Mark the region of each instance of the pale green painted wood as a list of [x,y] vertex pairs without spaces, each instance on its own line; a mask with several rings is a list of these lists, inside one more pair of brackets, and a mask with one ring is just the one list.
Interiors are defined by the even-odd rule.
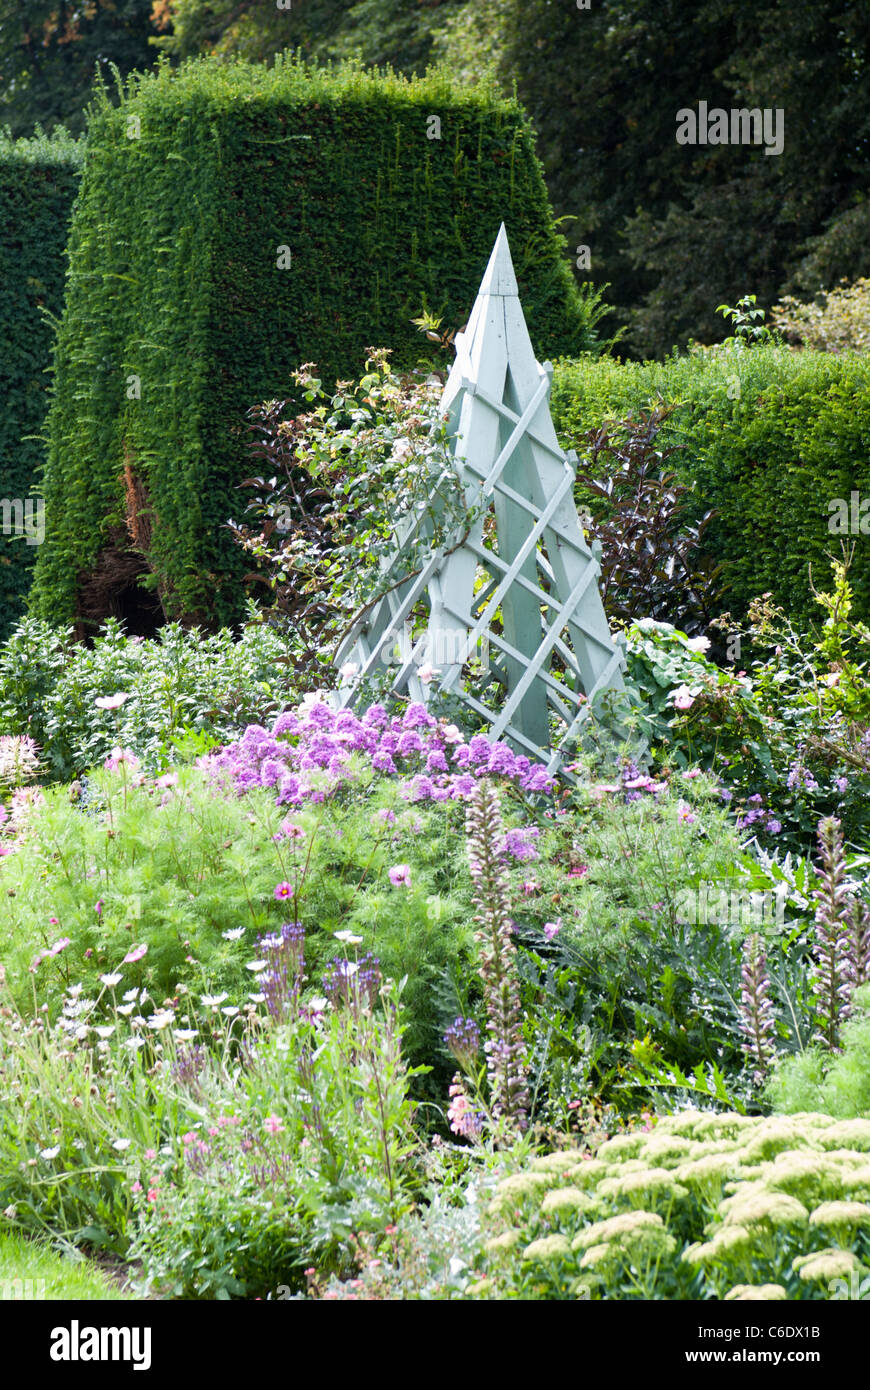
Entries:
[[[551,365],[537,363],[521,307],[506,234],[502,225],[464,334],[455,337],[456,358],[440,400],[452,439],[453,457],[470,507],[491,508],[495,517],[497,554],[484,543],[482,514],[458,549],[448,544],[432,554],[423,569],[372,606],[343,640],[337,663],[355,662],[356,674],[343,681],[337,700],[342,707],[356,703],[362,679],[379,664],[381,649],[404,624],[424,594],[429,604],[428,628],[413,649],[407,641],[392,683],[393,691],[427,703],[433,688],[452,692],[488,724],[492,733],[559,770],[563,746],[578,733],[595,695],[622,689],[623,650],[610,633],[597,585],[599,565],[583,536],[573,497],[574,463],[559,447],[549,408]],[[485,640],[506,688],[500,709],[494,712],[462,688],[462,667]],[[399,580],[403,574],[403,551],[419,523],[410,518],[384,571]],[[438,668],[438,677],[424,684],[417,673],[424,663]],[[556,680],[550,666],[555,652],[570,681]],[[491,626],[498,609],[503,629],[495,634]],[[475,595],[474,584],[483,569],[485,582]]]

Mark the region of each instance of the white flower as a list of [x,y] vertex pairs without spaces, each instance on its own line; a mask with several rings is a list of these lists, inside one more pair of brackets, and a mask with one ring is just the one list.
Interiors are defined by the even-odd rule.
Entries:
[[123,997],[125,1001],[137,1000],[138,996],[138,988],[134,988],[124,993]]
[[76,998],[82,991],[83,987],[82,983],[77,985],[69,986],[67,992],[71,997]]
[[207,995],[201,996],[201,1001],[204,1006],[210,1008],[215,1008],[224,1002],[229,996],[225,992],[215,996]]
[[335,932],[334,935],[337,940],[345,944],[361,944],[364,938],[354,935],[351,931],[344,930]]
[[102,983],[108,988],[113,988],[120,983],[123,977],[120,972],[112,972],[114,973],[104,974],[99,977]]
[[129,1148],[132,1141],[128,1138],[120,1138],[112,1142],[112,1146],[117,1152],[122,1152]]
[[455,724],[449,724],[442,730],[442,736],[445,741],[450,744],[463,743],[463,736],[461,732]]
[[339,673],[343,680],[350,680],[357,674],[359,667],[358,662],[345,662],[340,668]]
[[264,960],[254,960],[256,961],[246,963],[246,968],[253,973],[258,973],[265,969],[266,969],[268,962]]
[[391,460],[399,462],[403,461],[413,454],[413,446],[408,438],[399,438],[394,441],[391,453]]
[[117,692],[115,695],[96,698],[94,702],[96,707],[105,710],[112,710],[120,708],[130,697],[130,694],[126,692]]
[[708,650],[710,646],[710,639],[703,635],[688,639],[685,644],[692,650],[698,652],[704,652]]
[[222,936],[229,941],[236,941],[242,938],[246,929],[242,926],[237,928],[227,930],[222,933]]
[[137,1037],[131,1037],[125,1042],[124,1046],[133,1050],[137,1050],[146,1045],[143,1038]]
[[110,1038],[115,1031],[115,1025],[110,1026],[96,1026],[95,1030],[99,1038],[103,1040]]
[[117,1012],[124,1016],[129,1016],[136,1006],[134,1002],[119,1006],[117,1006]]
[[185,1029],[174,1029],[174,1036],[177,1040],[184,1041],[188,1041],[197,1036],[199,1030],[187,1028]]
[[261,993],[249,993],[247,997],[256,1004],[264,1003],[267,997]]
[[327,1006],[328,1001],[325,997],[315,996],[308,1000],[306,1006],[311,1012],[322,1012]]
[[47,1160],[52,1160],[57,1157],[60,1152],[60,1146],[46,1148],[40,1152],[40,1157]]
[[235,1017],[239,1012],[239,1008],[236,1006],[226,1006],[221,1011],[226,1017]]
[[148,1020],[148,1025],[151,1029],[159,1031],[164,1029],[174,1021],[174,1012],[170,1010],[157,1010]]

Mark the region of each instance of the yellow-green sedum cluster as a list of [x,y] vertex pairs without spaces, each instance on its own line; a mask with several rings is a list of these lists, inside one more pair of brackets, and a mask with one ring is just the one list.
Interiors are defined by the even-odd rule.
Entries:
[[594,1158],[575,1149],[536,1157],[526,1170],[501,1179],[487,1205],[486,1271],[470,1292],[477,1297],[558,1299],[615,1298],[767,1300],[848,1298],[870,1290],[870,1227],[870,1119],[837,1120],[817,1112],[762,1118],[690,1110],[661,1119],[653,1130],[624,1133],[602,1144]]

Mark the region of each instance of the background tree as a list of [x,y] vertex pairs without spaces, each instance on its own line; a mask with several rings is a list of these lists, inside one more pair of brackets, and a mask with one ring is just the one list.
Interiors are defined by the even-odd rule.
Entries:
[[48,130],[61,123],[75,134],[81,133],[96,66],[106,71],[112,62],[125,74],[135,68],[150,65],[155,55],[148,42],[154,31],[151,26],[151,0],[4,0],[0,0],[0,125],[8,125],[14,135],[30,135],[37,124]]

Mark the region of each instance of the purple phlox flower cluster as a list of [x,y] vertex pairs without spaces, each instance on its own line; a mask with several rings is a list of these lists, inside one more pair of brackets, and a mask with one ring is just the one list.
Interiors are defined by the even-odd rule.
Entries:
[[197,761],[218,781],[229,781],[240,795],[259,786],[277,791],[277,804],[293,806],[323,799],[353,778],[352,755],[366,757],[375,772],[405,778],[401,791],[408,801],[469,800],[480,776],[500,776],[515,782],[524,792],[550,792],[555,783],[543,764],[533,764],[528,757],[515,753],[506,743],[478,733],[466,743],[455,726],[435,719],[421,703],[410,703],[402,715],[389,716],[383,706],[375,703],[360,717],[349,710],[334,711],[316,697],[308,697],[297,710],[280,713],[270,730],[260,725],[250,725],[238,741]]
[[738,829],[747,829],[756,824],[770,834],[779,834],[782,829],[782,824],[764,804],[764,799],[761,794],[757,793],[750,796],[747,800],[745,812],[742,816],[738,816],[736,823]]
[[477,1057],[480,1046],[480,1030],[474,1020],[459,1016],[444,1032],[444,1041],[448,1049],[464,1071],[470,1070]]
[[540,832],[537,827],[531,826],[510,829],[506,832],[502,846],[502,851],[518,862],[525,862],[539,859],[540,856],[534,842],[539,836]]
[[380,990],[382,979],[380,962],[370,951],[354,962],[344,958],[335,958],[329,962],[323,978],[324,991],[328,999],[334,1006],[347,1005],[353,1008],[371,1008]]

